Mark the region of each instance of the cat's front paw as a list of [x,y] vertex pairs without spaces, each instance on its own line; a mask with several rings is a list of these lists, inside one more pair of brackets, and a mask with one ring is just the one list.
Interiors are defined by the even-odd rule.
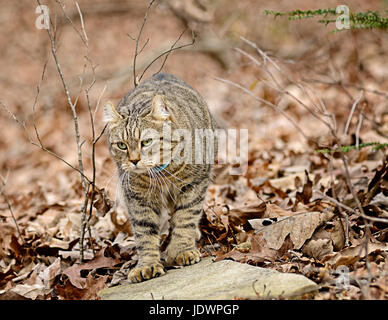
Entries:
[[166,273],[165,272],[163,265],[160,263],[155,263],[153,264],[136,267],[130,271],[128,275],[128,279],[133,283],[141,282],[153,278],[158,277]]
[[181,266],[191,265],[197,263],[201,260],[201,255],[198,249],[192,249],[183,252],[177,255],[175,259],[176,264],[177,264]]

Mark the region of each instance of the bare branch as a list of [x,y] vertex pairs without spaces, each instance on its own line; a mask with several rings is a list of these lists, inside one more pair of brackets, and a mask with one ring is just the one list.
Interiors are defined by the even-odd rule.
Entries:
[[[357,215],[360,215],[360,213],[359,213],[350,207],[346,205],[327,195],[317,190],[314,190],[314,192],[327,199],[334,203],[335,205],[344,209],[348,211]],[[365,213],[361,213],[361,217],[368,220],[377,222],[388,223],[388,219],[381,218],[369,216],[364,214]]]
[[317,79],[303,79],[304,81],[309,82],[313,82],[318,83],[335,86],[341,86],[345,87],[352,88],[377,95],[382,96],[386,98],[388,98],[388,93],[377,90],[371,89],[366,88],[358,85],[342,82],[341,80],[335,81],[336,80],[328,81]]
[[[0,181],[2,185],[2,187],[0,190],[0,194],[3,198],[6,204],[11,215],[13,221],[17,230],[18,235],[19,239],[23,241],[24,242],[23,238],[21,237],[21,233],[16,219],[14,214],[12,206],[7,196],[4,191],[3,191],[5,187],[7,182],[7,178],[5,178],[1,175],[0,176]],[[8,177],[8,171],[7,173],[7,177]]]
[[349,127],[352,117],[357,106],[363,95],[363,91],[361,91],[359,95],[356,100],[355,100],[353,104],[350,112],[345,126],[344,132],[345,136],[348,132]]
[[[147,20],[148,15],[151,8],[155,0],[150,0],[150,1],[146,10],[145,16],[144,17],[143,22],[140,29],[135,41],[136,41],[135,48],[135,52],[133,62],[133,76],[134,86],[136,87],[139,83],[139,82],[136,75],[136,61],[137,57],[139,54],[138,49],[139,43],[143,30],[144,27]],[[142,51],[147,43],[148,43],[148,39],[146,42],[146,43],[141,50]]]
[[[178,38],[173,44],[169,50],[161,54],[160,57],[164,55],[165,53],[165,58],[161,66],[157,72],[155,74],[159,73],[163,68],[165,64],[167,59],[171,52],[184,48],[190,46],[194,45],[195,41],[195,36],[193,30],[192,33],[192,42],[178,47],[175,47],[175,46],[180,40],[182,36],[185,32],[188,29],[184,29],[181,33]],[[154,61],[153,61],[149,64],[151,65]]]
[[[51,33],[50,29],[46,29],[47,33],[50,40],[52,56],[53,56],[57,69],[59,75],[64,89],[68,104],[72,112],[74,125],[75,135],[78,153],[78,163],[79,169],[82,173],[81,178],[81,182],[83,189],[86,194],[87,190],[83,173],[84,171],[81,146],[79,128],[78,117],[77,112],[75,106],[72,102],[68,88],[57,56],[55,42],[55,34]],[[38,4],[41,5],[40,0],[37,0]]]
[[43,81],[48,61],[46,61],[43,68],[40,81],[37,87],[37,91],[35,97],[32,109],[33,111],[33,125],[35,132],[36,137],[41,147],[43,147],[43,144],[40,138],[40,137],[36,124],[36,114],[35,110],[38,99],[40,93],[40,89]]
[[244,87],[238,84],[228,80],[216,77],[214,79],[235,87],[238,88],[252,97],[256,100],[271,107],[272,108],[276,111],[280,113],[290,121],[293,125],[302,135],[307,141],[311,141],[311,138],[308,137],[296,122],[296,121],[289,116],[289,115],[276,105],[272,103],[253,94],[251,91]]
[[151,61],[148,65],[144,70],[142,74],[139,79],[139,82],[145,73],[151,66],[151,65],[163,56],[165,55],[165,58],[161,66],[157,72],[155,74],[159,73],[162,69],[163,68],[170,53],[177,50],[190,46],[192,46],[195,42],[194,32],[193,34],[192,32],[192,42],[187,44],[186,44],[176,47],[175,46],[179,41],[184,33],[185,33],[186,29],[182,31],[178,38],[173,44],[170,48],[170,49],[163,52]]
[[[66,164],[67,166],[76,171],[85,178],[88,183],[91,183],[90,179],[82,172],[77,168],[68,162],[59,155],[52,151],[48,149],[42,144],[34,142],[31,138],[28,132],[28,130],[25,123],[16,117],[16,115],[10,111],[6,105],[1,101],[0,100],[0,104],[11,116],[16,123],[23,127],[27,140],[33,145],[40,148],[42,150]],[[39,132],[38,135],[39,137]]]

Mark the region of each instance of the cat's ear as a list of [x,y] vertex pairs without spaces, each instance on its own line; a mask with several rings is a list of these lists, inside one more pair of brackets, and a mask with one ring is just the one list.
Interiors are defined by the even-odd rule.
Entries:
[[160,95],[155,95],[153,98],[152,102],[152,106],[150,114],[156,120],[160,120],[164,121],[170,119],[170,113],[167,108],[166,104],[162,96]]
[[117,122],[123,119],[121,115],[116,111],[115,107],[111,102],[107,102],[104,106],[104,119],[105,123],[108,123]]

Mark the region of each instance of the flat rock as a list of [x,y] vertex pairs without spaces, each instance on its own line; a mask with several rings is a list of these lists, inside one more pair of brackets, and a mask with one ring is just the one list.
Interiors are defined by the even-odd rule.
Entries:
[[228,260],[213,262],[211,257],[202,260],[200,263],[182,268],[168,270],[165,275],[140,283],[131,283],[104,289],[97,294],[104,300],[145,300],[154,299],[158,300],[162,299],[169,300],[228,300],[238,298],[253,299],[257,299],[256,291],[261,298],[278,298],[280,295],[287,298],[297,298],[306,293],[315,291],[319,288],[315,283],[302,275],[287,273],[281,273],[275,270],[257,267]]

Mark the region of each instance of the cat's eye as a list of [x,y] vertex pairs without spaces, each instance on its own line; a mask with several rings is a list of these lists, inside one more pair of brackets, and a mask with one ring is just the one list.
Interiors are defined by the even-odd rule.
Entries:
[[146,139],[141,142],[142,147],[146,147],[151,145],[153,139],[151,138],[147,139]]
[[118,148],[122,150],[126,150],[127,149],[127,145],[126,144],[122,142],[118,142],[117,144]]

